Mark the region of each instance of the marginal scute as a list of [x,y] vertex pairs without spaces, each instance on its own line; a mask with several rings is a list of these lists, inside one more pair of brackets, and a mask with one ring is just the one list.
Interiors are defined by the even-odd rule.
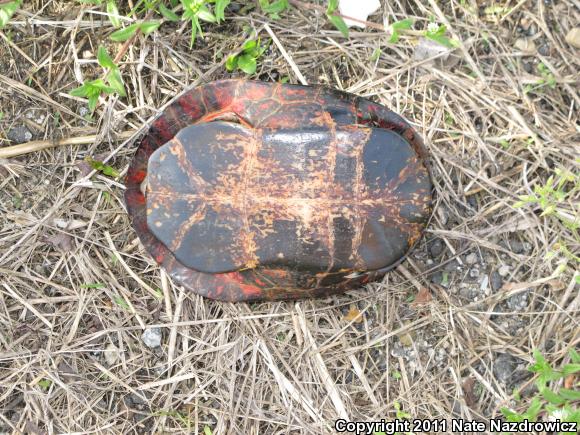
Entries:
[[379,278],[402,260],[420,237],[431,212],[431,182],[421,139],[403,118],[383,107],[362,98],[321,88],[229,80],[224,80],[189,90],[176,98],[152,125],[142,140],[128,172],[126,202],[135,228],[145,247],[176,281],[198,294],[215,299],[237,301],[293,299],[339,293]]

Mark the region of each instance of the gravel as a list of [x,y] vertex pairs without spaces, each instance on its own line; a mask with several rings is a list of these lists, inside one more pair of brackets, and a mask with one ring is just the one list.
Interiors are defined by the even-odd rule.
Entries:
[[475,253],[471,253],[466,256],[465,261],[468,265],[473,265],[477,263],[478,263],[478,255]]
[[508,298],[506,302],[508,307],[509,308],[514,311],[523,311],[528,306],[529,302],[529,290],[527,290],[512,296]]
[[493,372],[495,376],[499,381],[503,383],[507,383],[514,372],[517,368],[517,360],[509,354],[501,354],[496,359],[493,364]]
[[493,271],[491,274],[491,287],[494,292],[499,290],[503,285],[503,280],[501,275],[497,271]]
[[159,347],[161,344],[162,335],[161,333],[161,329],[157,327],[153,328],[149,328],[144,331],[141,337],[142,340],[146,346],[152,349]]
[[430,253],[432,257],[438,257],[442,254],[443,250],[443,244],[441,240],[440,239],[436,239],[430,244],[429,249]]
[[6,137],[12,142],[16,144],[27,142],[31,140],[33,136],[29,129],[25,125],[21,125],[13,127],[9,130]]
[[498,275],[499,273],[500,277],[506,277],[510,272],[510,267],[506,265],[501,265],[498,270]]

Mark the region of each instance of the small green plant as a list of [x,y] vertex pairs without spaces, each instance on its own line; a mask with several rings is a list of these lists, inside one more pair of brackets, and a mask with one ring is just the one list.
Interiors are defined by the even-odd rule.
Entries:
[[272,2],[269,0],[259,0],[259,4],[262,11],[268,14],[271,19],[278,19],[280,18],[279,14],[288,8],[289,6],[288,0],[276,0]]
[[[225,19],[225,9],[229,4],[231,0],[181,0],[184,12],[181,18],[183,20],[191,20],[192,30],[191,46],[193,46],[197,34],[203,35],[202,29],[200,23],[202,21],[213,23],[218,23]],[[214,3],[213,10],[207,5]]]
[[122,296],[115,296],[113,299],[114,302],[119,306],[124,309],[129,310],[130,308],[129,304],[126,301]]
[[38,385],[42,388],[46,390],[52,385],[52,381],[48,379],[45,378],[38,381]]
[[77,0],[79,3],[96,5],[100,5],[106,2],[106,10],[109,19],[111,23],[115,28],[120,27],[121,24],[119,12],[117,5],[116,0]]
[[251,40],[244,43],[240,53],[229,56],[226,61],[226,69],[231,72],[239,68],[241,70],[247,74],[252,74],[256,72],[257,66],[257,60],[264,52],[267,48],[267,44],[262,45],[259,38],[258,40]]
[[105,48],[101,46],[98,50],[97,57],[98,62],[103,68],[108,69],[104,79],[99,79],[87,81],[81,86],[70,91],[69,94],[75,96],[88,98],[89,104],[89,109],[91,113],[95,110],[99,97],[104,94],[107,95],[117,93],[122,96],[126,95],[121,75],[119,69],[107,52]]
[[108,71],[105,78],[111,88],[112,87],[120,96],[126,96],[126,94],[122,79],[121,74],[118,67],[114,62],[107,52],[105,48],[101,46],[98,50],[97,57],[99,65],[109,70]]
[[553,90],[557,85],[556,78],[544,63],[539,63],[537,66],[537,70],[542,77],[532,84],[527,84],[524,89],[524,93],[529,93],[537,91],[547,86]]
[[373,62],[376,62],[380,57],[382,53],[382,50],[378,47],[374,49],[369,59]]
[[90,157],[85,158],[85,159],[90,165],[93,169],[98,171],[104,174],[104,175],[116,178],[119,176],[119,172],[111,166],[105,165],[102,161],[96,160]]
[[390,34],[389,43],[397,43],[399,40],[401,31],[410,29],[413,25],[413,19],[408,18],[398,21],[397,21],[390,25],[388,31]]
[[339,0],[329,0],[328,5],[326,11],[326,15],[330,22],[342,33],[345,38],[348,38],[349,34],[348,27],[341,16],[335,15],[335,13],[338,8],[338,4]]
[[442,24],[440,25],[434,22],[430,22],[427,28],[424,32],[425,37],[434,41],[448,48],[456,48],[459,44],[457,40],[450,38],[445,35],[446,31],[446,27]]
[[[193,423],[192,419],[184,413],[176,410],[164,411],[163,410],[155,413],[156,416],[163,416],[170,417],[174,419],[179,423],[182,428],[186,428],[190,434]],[[206,434],[205,429],[204,430],[204,435]],[[211,430],[210,433],[211,435]]]
[[[527,205],[538,205],[542,210],[541,216],[553,216],[559,219],[568,229],[577,230],[580,226],[580,210],[577,210],[572,200],[580,190],[580,174],[575,174],[571,172],[555,168],[554,175],[550,176],[544,185],[538,184],[534,185],[534,193],[529,195],[523,195],[519,196],[519,201],[513,205],[517,208]],[[571,210],[565,206],[572,207]]]
[[[580,399],[579,383],[574,379],[580,371],[580,354],[572,348],[569,352],[571,363],[564,365],[560,370],[556,370],[548,363],[543,355],[537,350],[533,352],[535,363],[528,367],[528,370],[538,375],[535,384],[539,394],[532,398],[526,411],[518,412],[505,407],[500,410],[509,422],[520,422],[526,419],[533,422],[537,421],[538,417],[542,416],[544,420],[557,419],[563,422],[576,422],[580,427],[580,410],[577,406]],[[552,382],[557,381],[572,376],[572,388],[560,387],[557,392],[548,385]],[[519,392],[513,397],[519,397]]]
[[80,285],[81,288],[92,289],[97,289],[104,288],[105,286],[104,284],[100,283],[87,283],[89,284],[84,284]]
[[140,30],[145,36],[155,31],[161,25],[161,21],[142,21],[144,22],[135,23],[114,32],[110,35],[110,39],[116,42],[123,42],[128,40],[132,37]]
[[21,5],[22,0],[15,0],[0,4],[0,29],[4,28],[8,23],[10,19]]
[[94,111],[98,102],[98,99],[101,94],[111,94],[115,93],[115,89],[109,86],[105,83],[103,79],[94,79],[96,80],[87,81],[81,86],[70,91],[69,94],[73,96],[88,98],[88,103],[89,109],[91,113]]
[[[393,405],[395,409],[396,420],[408,420],[412,418],[412,416],[408,413],[402,410],[401,404],[397,401],[393,401]],[[386,435],[386,433],[382,431],[375,431],[374,430],[373,435]],[[401,435],[401,433],[396,431],[396,435]],[[413,434],[411,433],[405,433],[408,434]]]

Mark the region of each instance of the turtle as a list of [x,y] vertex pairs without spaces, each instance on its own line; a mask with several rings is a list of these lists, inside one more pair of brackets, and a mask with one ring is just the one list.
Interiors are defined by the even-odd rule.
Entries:
[[136,140],[137,149],[127,171],[125,198],[132,225],[148,253],[179,284],[199,295],[219,301],[247,302],[303,299],[339,294],[379,279],[403,260],[421,237],[432,212],[432,183],[428,152],[421,138],[406,120],[386,107],[359,96],[326,87],[262,82],[242,79],[225,79],[190,88],[175,97]]

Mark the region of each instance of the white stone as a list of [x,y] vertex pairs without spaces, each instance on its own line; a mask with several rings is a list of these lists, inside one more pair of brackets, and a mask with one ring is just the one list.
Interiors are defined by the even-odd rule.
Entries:
[[[369,15],[370,15],[380,8],[380,0],[339,0],[339,10],[341,15],[351,17],[363,21],[367,21]],[[354,21],[344,18],[345,24],[349,27],[355,27],[365,28],[366,24]]]

